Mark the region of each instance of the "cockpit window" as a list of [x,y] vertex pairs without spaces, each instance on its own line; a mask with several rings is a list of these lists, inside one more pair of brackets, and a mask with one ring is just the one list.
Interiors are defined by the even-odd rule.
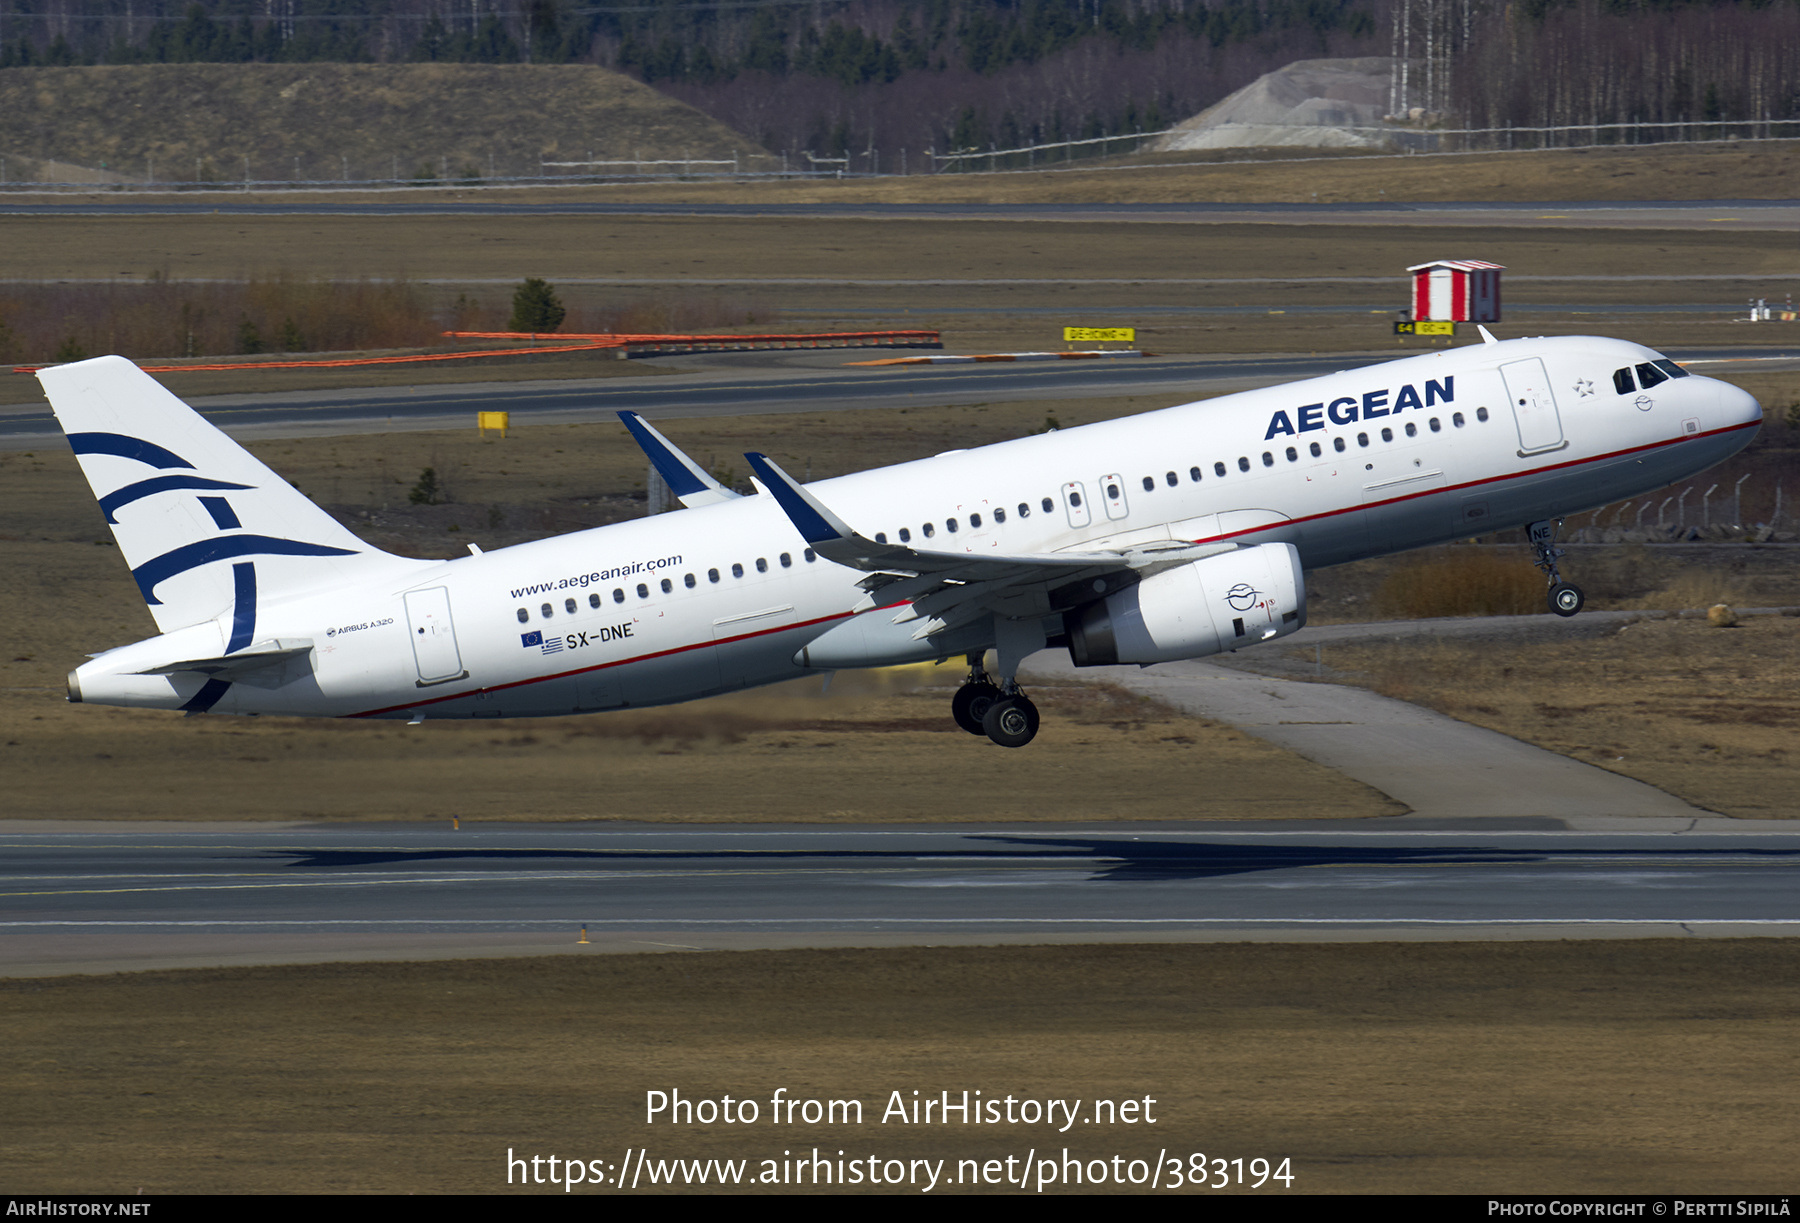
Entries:
[[1636,366],[1637,375],[1642,389],[1648,390],[1664,381],[1669,380],[1668,375],[1651,363],[1643,363]]
[[1656,368],[1668,374],[1670,378],[1685,378],[1691,374],[1674,361],[1665,358],[1651,362]]
[[1637,390],[1630,367],[1626,367],[1614,371],[1612,378],[1616,393],[1623,395],[1633,393]]

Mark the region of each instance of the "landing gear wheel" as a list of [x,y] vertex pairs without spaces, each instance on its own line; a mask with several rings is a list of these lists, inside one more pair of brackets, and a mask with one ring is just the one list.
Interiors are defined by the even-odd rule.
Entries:
[[958,726],[974,735],[982,735],[986,733],[984,718],[992,704],[1000,698],[1001,692],[997,685],[985,681],[977,681],[964,684],[956,693],[952,702],[952,715]]
[[989,707],[983,720],[983,730],[996,745],[1015,748],[1024,746],[1034,738],[1039,726],[1039,715],[1034,704],[1021,694],[997,700]]
[[1548,596],[1549,606],[1554,613],[1563,617],[1572,617],[1582,610],[1585,603],[1585,597],[1579,587],[1565,583],[1558,583],[1550,589]]

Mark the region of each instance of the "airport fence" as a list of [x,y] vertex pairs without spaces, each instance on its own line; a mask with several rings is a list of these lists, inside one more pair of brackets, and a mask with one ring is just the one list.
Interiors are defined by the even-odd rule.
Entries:
[[[908,150],[869,148],[830,158],[805,151],[712,158],[618,158],[540,161],[536,173],[481,173],[467,166],[453,172],[445,156],[437,174],[400,174],[397,157],[391,175],[351,177],[347,163],[336,177],[257,174],[247,158],[241,174],[227,176],[198,166],[192,176],[161,174],[148,161],[142,178],[112,172],[84,179],[19,177],[0,156],[0,192],[41,191],[241,191],[245,192],[394,190],[445,187],[468,189],[684,181],[744,181],[911,177],[916,174],[1049,172],[1083,168],[1083,162],[1156,153],[1152,143],[1179,130],[1166,128],[1008,147]],[[1742,120],[1656,121],[1472,128],[1437,127],[1410,123],[1328,128],[1371,138],[1370,152],[1429,154],[1773,141],[1800,138],[1800,118]],[[1253,151],[1249,146],[1176,151],[1208,154],[1213,160],[1157,161],[1166,166],[1234,164]],[[1291,157],[1269,156],[1270,149],[1254,150],[1258,161],[1307,161],[1321,155],[1316,147],[1293,147]]]

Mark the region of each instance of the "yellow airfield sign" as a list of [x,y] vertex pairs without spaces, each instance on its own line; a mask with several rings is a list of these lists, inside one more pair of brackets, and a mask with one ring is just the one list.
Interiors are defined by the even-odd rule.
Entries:
[[1064,343],[1089,342],[1135,342],[1135,328],[1098,328],[1064,327],[1063,332]]
[[1422,320],[1418,321],[1395,321],[1394,326],[1394,335],[1445,336],[1454,336],[1455,323],[1451,321],[1437,321]]

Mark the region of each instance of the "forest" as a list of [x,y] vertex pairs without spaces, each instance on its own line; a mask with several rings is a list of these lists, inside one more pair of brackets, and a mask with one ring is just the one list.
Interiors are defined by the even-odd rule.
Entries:
[[[1395,108],[1440,127],[1507,128],[1592,124],[1590,140],[1706,137],[1709,131],[1675,124],[1736,123],[1731,134],[1800,134],[1800,91],[1800,0],[1070,0],[666,0],[601,7],[549,0],[283,0],[0,0],[0,67],[191,62],[380,62],[583,63],[617,69],[689,103],[775,151],[849,158],[852,171],[922,169],[925,151],[985,149],[1160,129],[1181,121],[1274,68],[1304,58],[1404,55],[1408,89]],[[1603,124],[1668,124],[1609,134]],[[1515,144],[1547,139],[1522,133]]]

